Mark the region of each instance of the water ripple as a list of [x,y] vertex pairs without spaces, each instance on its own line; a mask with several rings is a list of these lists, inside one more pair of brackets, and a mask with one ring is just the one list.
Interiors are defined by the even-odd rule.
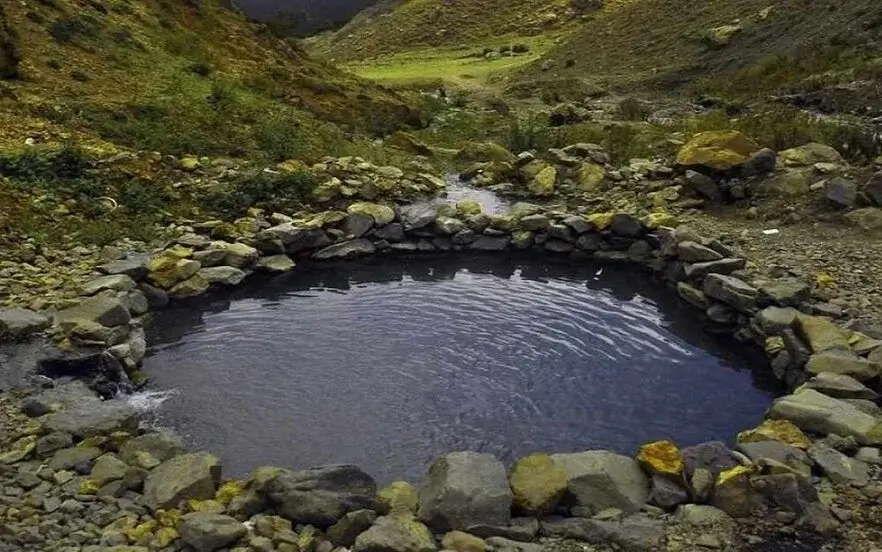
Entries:
[[756,389],[744,365],[721,360],[732,356],[692,325],[684,323],[682,313],[655,297],[654,284],[607,269],[596,283],[586,273],[546,273],[529,266],[495,266],[489,271],[445,268],[390,264],[366,272],[334,267],[332,286],[329,273],[240,296],[208,313],[197,307],[160,314],[151,330],[153,346],[145,368],[157,388],[181,390],[159,405],[159,418],[221,455],[235,474],[268,462],[297,468],[329,462],[357,462],[382,480],[405,477],[418,481],[430,461],[449,449],[487,450],[507,460],[536,450],[565,451],[601,447],[630,452],[644,440],[672,437],[686,444],[728,436],[760,419],[771,392]]

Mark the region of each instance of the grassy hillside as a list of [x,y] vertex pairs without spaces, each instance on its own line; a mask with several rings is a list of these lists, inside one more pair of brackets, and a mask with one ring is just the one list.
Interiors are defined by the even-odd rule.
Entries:
[[0,28],[0,73],[18,78],[0,82],[0,144],[20,143],[38,128],[37,141],[77,134],[135,148],[176,154],[193,153],[240,154],[269,151],[275,157],[299,156],[332,133],[323,120],[371,131],[385,132],[396,125],[419,124],[419,112],[397,94],[313,60],[307,54],[222,6],[221,0],[89,0],[48,0],[4,3],[6,29]]
[[504,37],[517,37],[535,36],[570,24],[579,16],[568,0],[387,0],[358,16],[336,33],[318,40],[314,45],[316,52],[339,63],[434,47],[460,47],[480,44]]
[[741,0],[696,2],[688,0],[633,0],[596,13],[584,20],[577,30],[540,60],[523,70],[512,80],[526,91],[534,90],[537,85],[578,92],[578,84],[598,84],[624,88],[643,83],[659,84],[668,88],[673,85],[690,84],[707,93],[729,93],[750,96],[760,91],[799,86],[816,88],[832,84],[877,79],[882,65],[878,48],[882,25],[882,8],[876,0],[852,0],[845,2],[806,0]]
[[291,174],[263,173],[262,168],[291,158],[310,163],[329,155],[364,155],[380,161],[386,153],[373,145],[374,138],[397,128],[423,124],[421,111],[412,101],[369,80],[363,80],[317,60],[228,8],[223,0],[42,0],[30,2],[0,2],[0,262],[17,247],[35,247],[47,243],[80,242],[106,244],[124,236],[148,239],[161,225],[194,216],[237,198],[288,196],[308,198],[313,182],[303,163],[293,163]]

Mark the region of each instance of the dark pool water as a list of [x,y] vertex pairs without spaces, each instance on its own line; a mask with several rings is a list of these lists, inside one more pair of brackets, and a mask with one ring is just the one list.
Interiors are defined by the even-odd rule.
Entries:
[[757,379],[736,347],[712,339],[661,285],[638,274],[588,266],[577,268],[506,259],[444,257],[433,260],[378,260],[363,264],[297,268],[296,273],[252,285],[222,297],[158,313],[150,329],[151,347],[145,366],[153,390],[177,390],[157,408],[157,423],[180,431],[191,443],[220,455],[230,475],[268,464],[297,468],[348,461],[360,465],[380,481],[420,480],[435,457],[455,449],[492,452],[507,462],[534,451],[572,451],[606,448],[630,454],[645,441],[671,437],[683,445],[731,437],[738,431],[758,423],[775,392]]

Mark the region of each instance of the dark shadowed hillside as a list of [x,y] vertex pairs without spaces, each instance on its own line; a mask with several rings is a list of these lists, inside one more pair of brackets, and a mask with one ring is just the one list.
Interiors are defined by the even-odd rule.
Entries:
[[342,25],[362,10],[378,2],[378,0],[236,0],[235,4],[246,14],[256,19],[269,22],[283,32],[298,35],[304,35]]

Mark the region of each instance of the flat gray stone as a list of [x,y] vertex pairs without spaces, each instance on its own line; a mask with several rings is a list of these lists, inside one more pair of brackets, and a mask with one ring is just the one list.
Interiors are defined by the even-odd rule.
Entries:
[[723,255],[712,249],[695,242],[689,241],[685,241],[678,244],[678,257],[681,261],[689,263],[697,263],[715,261],[722,259]]
[[619,549],[628,552],[656,552],[664,548],[665,532],[665,526],[664,522],[639,514],[616,521],[610,521],[582,518],[557,518],[540,521],[541,534],[552,537],[570,538],[598,545],[613,545]]
[[116,274],[103,276],[89,281],[81,286],[80,291],[81,295],[94,295],[101,291],[107,290],[118,291],[131,291],[135,289],[136,283],[132,278],[124,274]]
[[861,399],[873,401],[879,398],[879,394],[869,388],[857,380],[847,375],[826,372],[822,372],[811,379],[802,386],[806,389],[813,389],[830,397],[842,399]]
[[51,324],[50,318],[28,309],[12,308],[14,309],[0,309],[0,338],[7,338],[14,341],[21,340],[47,329]]
[[178,525],[178,530],[181,540],[198,552],[211,552],[228,547],[246,535],[249,531],[244,524],[229,516],[215,513],[201,512],[193,512],[183,516]]
[[719,274],[709,274],[705,279],[702,290],[708,296],[723,302],[743,312],[748,312],[754,308],[760,291],[739,279],[730,276]]
[[401,208],[400,217],[405,231],[415,230],[427,227],[434,222],[437,217],[437,206],[425,203],[412,205]]
[[847,456],[832,448],[820,443],[816,443],[809,449],[808,454],[821,469],[825,476],[830,479],[833,483],[854,485],[860,487],[866,486],[869,482],[870,476],[869,466],[865,463]]
[[763,331],[771,335],[777,335],[787,329],[792,328],[799,313],[795,308],[789,307],[773,307],[762,309],[757,315],[757,319]]
[[829,397],[814,390],[808,389],[783,397],[775,401],[768,412],[771,418],[789,420],[802,429],[824,435],[834,434],[854,437],[861,445],[875,445],[882,444],[882,420],[866,413],[845,401]]
[[273,273],[282,273],[290,271],[295,268],[295,263],[289,256],[282,254],[260,258],[255,265],[255,269],[261,271]]
[[127,324],[131,319],[131,314],[124,304],[118,299],[107,297],[97,296],[85,300],[78,305],[59,312],[56,318],[59,323],[71,320],[82,319],[108,327],[112,327]]
[[141,280],[147,276],[148,270],[143,260],[133,259],[126,259],[113,261],[97,267],[98,271],[108,275],[125,275],[136,281]]
[[374,244],[366,239],[362,238],[344,242],[330,246],[320,250],[313,255],[313,258],[320,260],[340,259],[344,259],[373,254],[376,250]]
[[686,276],[691,279],[699,279],[705,277],[710,274],[719,274],[728,275],[738,270],[743,269],[746,265],[746,260],[739,258],[724,258],[719,260],[692,264],[687,264],[685,268]]
[[385,516],[377,519],[373,526],[356,538],[353,548],[353,552],[434,552],[438,549],[432,534],[426,526],[416,520],[400,516]]
[[866,381],[874,379],[882,375],[882,365],[857,356],[848,351],[838,351],[834,350],[814,354],[810,358],[805,368],[808,373],[817,375],[823,373],[832,373],[851,377],[859,381]]
[[468,246],[471,250],[488,251],[502,251],[506,249],[511,242],[511,238],[507,236],[502,237],[480,236]]
[[217,266],[200,269],[197,275],[210,283],[231,286],[235,286],[241,284],[247,276],[243,270],[230,266]]
[[804,451],[786,444],[775,441],[762,441],[751,443],[741,443],[736,447],[738,451],[746,455],[750,460],[759,465],[769,464],[769,461],[784,465],[791,468],[807,477],[811,475],[812,461]]
[[47,415],[44,419],[44,426],[50,431],[65,432],[79,438],[83,438],[110,433],[116,431],[123,431],[136,432],[139,419],[139,411],[129,404],[120,400],[113,400],[100,402],[88,403]]

